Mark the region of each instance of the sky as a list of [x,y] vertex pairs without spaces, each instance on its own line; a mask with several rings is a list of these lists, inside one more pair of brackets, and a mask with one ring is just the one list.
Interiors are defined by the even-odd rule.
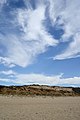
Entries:
[[25,85],[34,84],[60,86],[67,86],[80,87],[80,0],[0,0],[0,85]]

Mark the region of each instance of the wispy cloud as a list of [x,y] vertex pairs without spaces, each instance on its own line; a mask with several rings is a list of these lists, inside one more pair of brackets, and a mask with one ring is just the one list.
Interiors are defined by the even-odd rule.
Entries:
[[[11,64],[18,65],[24,67],[25,67],[32,63],[37,55],[46,51],[46,48],[49,46],[54,46],[59,43],[58,42],[58,41],[54,39],[52,35],[50,35],[46,29],[44,24],[42,23],[44,22],[46,18],[45,14],[46,10],[46,4],[45,6],[44,2],[40,2],[36,4],[36,8],[35,10],[28,4],[29,5],[28,8],[21,9],[19,8],[18,10],[18,8],[7,13],[8,14],[12,17],[14,16],[15,20],[14,18],[13,21],[9,17],[8,21],[10,22],[11,26],[11,32],[8,27],[6,29],[5,27],[5,23],[4,24],[4,30],[5,28],[7,32],[7,33],[3,31],[4,34],[1,33],[0,36],[0,43],[2,47],[0,61],[4,64],[11,66]],[[6,49],[6,53],[4,53],[4,49]],[[8,22],[6,20],[3,22]]]
[[62,51],[63,52],[58,55],[53,58],[55,59],[61,60],[64,59],[75,58],[80,56],[80,46],[79,48],[80,40],[80,21],[79,23],[80,19],[80,6],[79,8],[80,4],[80,1],[79,0],[75,1],[77,0],[70,1],[66,0],[65,4],[65,8],[61,11],[60,16],[61,14],[61,19],[64,25],[64,33],[61,39],[62,42],[70,41],[69,45],[66,50]]
[[7,75],[16,75],[16,71],[15,73],[13,70],[10,70],[6,71],[1,71],[0,74]]
[[57,59],[59,60],[73,58],[80,57],[80,34],[76,34],[73,41],[72,41],[66,50],[65,51],[64,50],[62,54],[58,55],[55,57],[54,56],[54,60]]
[[[0,13],[1,18],[0,21],[0,63],[7,65],[10,67],[17,65],[24,67],[29,66],[27,65],[32,64],[36,57],[38,55],[46,51],[47,49],[47,47],[52,46],[58,45],[59,41],[54,39],[54,38],[49,32],[44,23],[49,18],[51,26],[54,27],[56,23],[57,30],[59,26],[60,28],[64,30],[64,34],[61,36],[60,41],[61,43],[68,41],[70,42],[69,45],[66,50],[62,51],[59,55],[57,55],[52,59],[59,59],[59,60],[72,58],[79,57],[80,55],[79,39],[80,37],[80,0],[75,0],[71,1],[67,0],[49,0],[45,1],[41,0],[36,0],[35,3],[35,9],[33,9],[32,4],[28,1],[24,0],[25,7],[23,8],[17,7],[14,9],[11,8],[9,3],[8,1],[8,5],[6,0],[1,0],[0,3],[1,8]],[[47,11],[48,16],[47,18],[46,12]],[[2,9],[2,8],[4,4],[4,9]],[[9,7],[9,10],[5,10],[8,9]],[[72,40],[71,38],[72,36]]]

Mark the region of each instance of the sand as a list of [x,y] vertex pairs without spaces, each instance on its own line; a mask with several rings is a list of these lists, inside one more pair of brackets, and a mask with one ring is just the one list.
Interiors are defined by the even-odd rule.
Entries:
[[16,97],[10,96],[0,96],[0,120],[80,120],[80,97],[20,97],[14,96]]

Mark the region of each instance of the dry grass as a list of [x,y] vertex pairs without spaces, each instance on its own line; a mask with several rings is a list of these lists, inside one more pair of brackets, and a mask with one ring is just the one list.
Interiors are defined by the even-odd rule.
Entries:
[[80,88],[76,88],[68,87],[69,88],[63,87],[55,87],[57,86],[53,87],[55,86],[49,87],[51,86],[47,86],[41,85],[43,86],[37,85],[31,85],[27,86],[0,86],[0,94],[5,95],[20,95],[33,96],[33,95],[36,96],[34,95],[45,96],[80,96]]

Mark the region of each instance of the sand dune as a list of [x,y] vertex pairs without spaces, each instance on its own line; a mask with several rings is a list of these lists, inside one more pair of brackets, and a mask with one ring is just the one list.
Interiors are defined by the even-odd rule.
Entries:
[[39,96],[35,97],[23,97],[13,96],[15,97],[11,96],[0,96],[0,120],[79,120],[80,118],[80,97],[37,97]]
[[25,85],[21,86],[0,86],[0,94],[9,95],[21,95],[22,96],[23,95],[28,96],[32,96],[36,95],[39,96],[37,95],[42,96],[80,96],[80,88],[69,87],[65,87],[53,86],[39,85],[30,85],[26,86],[28,85]]

